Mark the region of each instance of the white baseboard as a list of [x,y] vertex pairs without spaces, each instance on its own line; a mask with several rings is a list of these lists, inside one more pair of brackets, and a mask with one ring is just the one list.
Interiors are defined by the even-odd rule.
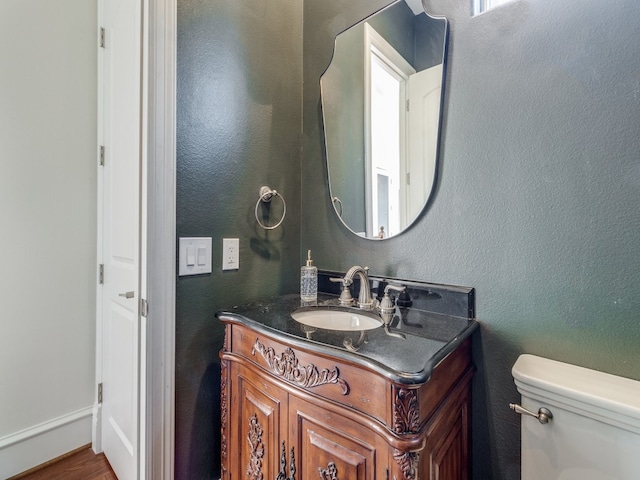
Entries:
[[44,463],[87,444],[91,443],[92,431],[92,406],[77,411],[42,423],[26,429],[0,438],[0,479],[5,479]]

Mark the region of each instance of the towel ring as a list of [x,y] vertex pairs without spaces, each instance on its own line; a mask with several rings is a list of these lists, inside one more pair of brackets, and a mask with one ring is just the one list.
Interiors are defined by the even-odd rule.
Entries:
[[[284,197],[278,192],[274,190],[267,186],[262,186],[259,193],[260,195],[255,207],[255,217],[257,222],[260,227],[266,230],[271,230],[275,229],[281,225],[286,215],[286,203]],[[283,211],[281,219],[274,225],[270,226],[267,226],[262,223],[259,218],[258,211],[259,207],[262,202],[269,203],[275,196],[279,196],[281,198],[283,206]]]
[[[336,211],[337,212],[339,217],[341,218],[343,214],[343,204],[341,200],[336,196],[332,196],[332,202]],[[339,210],[338,212],[338,207],[336,206],[339,206]]]

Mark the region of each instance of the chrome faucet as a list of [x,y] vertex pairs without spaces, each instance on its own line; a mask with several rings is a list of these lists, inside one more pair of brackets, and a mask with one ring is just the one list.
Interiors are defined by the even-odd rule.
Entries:
[[350,268],[342,279],[330,279],[335,282],[343,282],[343,288],[339,300],[340,304],[350,306],[354,304],[354,301],[349,290],[349,286],[353,283],[354,275],[358,275],[360,282],[360,289],[357,304],[360,309],[369,310],[376,308],[377,301],[371,297],[371,293],[368,275],[368,267],[354,266]]

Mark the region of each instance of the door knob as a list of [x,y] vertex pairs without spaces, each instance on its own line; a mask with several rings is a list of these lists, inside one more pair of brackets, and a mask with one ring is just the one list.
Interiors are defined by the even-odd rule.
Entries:
[[134,291],[128,291],[130,292],[120,293],[119,296],[121,297],[125,297],[123,298],[129,299],[133,298],[135,294],[134,295]]

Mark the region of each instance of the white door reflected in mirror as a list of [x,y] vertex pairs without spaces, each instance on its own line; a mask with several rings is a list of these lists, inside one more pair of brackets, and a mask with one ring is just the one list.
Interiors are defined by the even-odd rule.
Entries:
[[365,23],[365,45],[369,52],[369,59],[365,63],[365,71],[368,78],[369,88],[365,90],[367,96],[365,122],[367,144],[365,149],[367,184],[366,221],[366,236],[382,238],[396,235],[409,225],[419,214],[429,193],[424,186],[432,186],[434,181],[442,74],[442,63],[418,72],[387,42],[369,25]]

